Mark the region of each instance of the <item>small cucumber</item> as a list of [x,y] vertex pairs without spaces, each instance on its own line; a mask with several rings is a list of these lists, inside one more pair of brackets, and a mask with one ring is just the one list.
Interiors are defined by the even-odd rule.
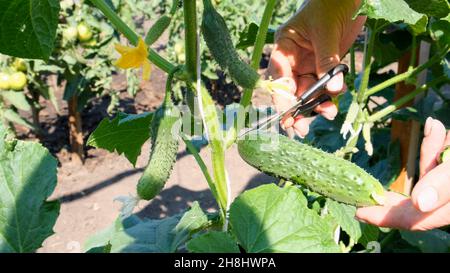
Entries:
[[215,9],[210,0],[203,0],[204,7],[203,16],[201,27],[204,39],[213,57],[224,71],[228,72],[230,76],[236,83],[244,88],[252,89],[256,87],[260,79],[259,74],[248,64],[242,60],[236,51],[231,38],[229,31],[223,18]]
[[238,140],[238,150],[240,155],[247,163],[265,173],[303,185],[315,192],[340,202],[360,207],[381,204],[384,202],[384,190],[382,185],[379,181],[359,167],[351,162],[318,149],[275,133],[260,133],[251,133]]
[[152,136],[152,144],[150,158],[147,166],[137,185],[137,191],[140,198],[146,200],[150,200],[160,193],[169,177],[175,163],[179,145],[179,126],[175,124],[180,118],[180,110],[170,103],[164,103],[155,113],[151,124]]
[[169,26],[171,22],[171,17],[167,16],[168,15],[163,15],[155,22],[149,30],[145,38],[145,43],[150,46],[151,45],[157,41],[164,32]]

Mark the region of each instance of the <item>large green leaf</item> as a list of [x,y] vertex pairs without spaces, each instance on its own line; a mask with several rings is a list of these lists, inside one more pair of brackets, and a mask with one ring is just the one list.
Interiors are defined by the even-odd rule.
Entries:
[[450,5],[448,1],[449,0],[406,0],[406,1],[411,8],[420,13],[426,14],[426,15],[440,18],[444,17],[448,15],[450,11]]
[[59,0],[0,0],[0,52],[8,55],[25,58],[38,59],[48,59],[54,47],[59,13]]
[[235,199],[230,209],[230,222],[234,234],[237,238],[241,246],[248,252],[295,252],[340,252],[340,249],[333,239],[334,231],[336,227],[332,218],[323,218],[307,207],[307,200],[300,189],[294,186],[288,186],[281,188],[273,184],[268,184],[245,192]]
[[141,219],[134,215],[124,219],[117,219],[113,226],[89,238],[85,245],[85,249],[89,250],[93,253],[93,249],[107,249],[114,253],[120,252],[133,253],[169,253],[174,252],[190,238],[191,234],[204,226],[208,223],[208,219],[199,206],[198,202],[194,202],[190,210],[184,214],[180,214],[160,220],[146,219]]
[[174,251],[171,248],[173,236],[170,231],[176,226],[179,220],[179,216],[171,217],[161,220],[140,220],[132,226],[120,226],[115,232],[109,242],[111,246],[111,253],[169,253]]
[[441,230],[436,229],[430,231],[420,232],[400,231],[402,238],[412,245],[418,248],[423,252],[428,253],[441,253],[450,252],[450,234]]
[[5,132],[0,125],[0,252],[32,252],[39,248],[44,240],[53,233],[53,227],[59,213],[59,202],[55,201],[49,202],[45,201],[52,193],[56,185],[57,160],[39,143],[14,140],[8,140]]
[[186,212],[178,223],[172,231],[175,235],[172,241],[171,248],[174,251],[185,242],[187,241],[192,233],[202,228],[208,223],[208,219],[206,215],[200,207],[198,202],[194,202],[190,210]]
[[105,118],[102,121],[88,139],[87,144],[98,148],[102,148],[112,152],[116,151],[120,154],[124,154],[130,162],[134,165],[136,164],[137,158],[140,154],[142,145],[150,138],[150,129],[149,127],[154,113],[144,113],[136,115],[120,113],[112,120]]
[[365,15],[369,18],[379,20],[384,20],[392,23],[399,22],[403,22],[411,26],[416,33],[420,33],[425,31],[428,19],[426,15],[417,12],[409,7],[407,3],[403,0],[363,0],[362,4],[356,14],[359,15]]
[[206,233],[192,239],[187,243],[187,247],[190,252],[199,253],[240,253],[237,243],[228,233],[224,232],[211,231],[211,232]]
[[337,222],[346,233],[353,239],[355,243],[358,242],[362,235],[362,231],[361,229],[360,222],[355,219],[356,207],[336,202],[328,198],[326,204],[330,214]]
[[374,56],[376,64],[380,67],[383,67],[391,63],[395,62],[407,52],[411,48],[412,40],[412,36],[409,31],[403,28],[399,28],[394,30],[387,33],[379,33],[375,40],[374,48],[376,49],[374,52]]

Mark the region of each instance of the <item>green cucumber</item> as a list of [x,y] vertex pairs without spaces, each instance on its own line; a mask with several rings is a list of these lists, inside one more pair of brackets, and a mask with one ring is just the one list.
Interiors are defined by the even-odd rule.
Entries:
[[215,9],[210,0],[203,0],[204,8],[201,27],[204,39],[213,57],[224,71],[228,72],[233,81],[244,88],[252,89],[256,87],[260,79],[260,75],[248,64],[242,60],[236,51],[231,38],[229,31],[223,18]]
[[150,158],[147,166],[137,185],[138,196],[142,199],[146,200],[150,200],[160,193],[169,177],[175,163],[179,145],[178,134],[179,136],[179,126],[175,124],[180,118],[180,112],[176,106],[164,104],[156,111],[152,120],[151,128],[152,132],[152,141]]
[[361,168],[353,163],[344,159],[278,134],[274,133],[260,133],[251,133],[238,140],[238,150],[240,155],[247,163],[261,171],[270,175],[297,183],[306,187],[313,191],[340,202],[359,207],[383,204],[384,200],[384,188],[380,182]]
[[438,161],[439,164],[441,164],[450,160],[450,145],[448,146],[446,146],[439,156]]
[[145,43],[150,46],[151,45],[157,41],[164,32],[169,26],[171,22],[171,17],[167,16],[168,15],[163,15],[155,22],[149,30],[145,38]]

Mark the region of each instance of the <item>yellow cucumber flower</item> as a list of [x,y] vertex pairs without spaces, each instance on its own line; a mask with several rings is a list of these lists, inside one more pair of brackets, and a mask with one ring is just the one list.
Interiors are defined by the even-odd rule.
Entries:
[[148,57],[148,53],[147,46],[144,41],[140,36],[139,41],[137,47],[132,47],[124,46],[120,44],[115,44],[115,49],[122,55],[115,63],[116,66],[123,69],[138,68],[142,67],[143,71],[142,76],[143,80],[149,80],[151,71],[151,64],[147,57]]

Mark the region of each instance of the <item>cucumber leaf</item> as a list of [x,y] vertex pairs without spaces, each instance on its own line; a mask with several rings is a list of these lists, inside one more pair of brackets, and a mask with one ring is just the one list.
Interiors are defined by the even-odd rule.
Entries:
[[374,46],[376,49],[374,52],[375,61],[378,67],[383,67],[391,63],[395,62],[407,52],[411,47],[412,40],[412,36],[409,31],[404,28],[399,28],[392,31],[385,33],[381,33],[376,37]]
[[136,165],[137,157],[140,155],[142,146],[150,137],[150,129],[149,129],[153,114],[148,112],[140,114],[131,114],[119,113],[112,121],[107,118],[103,119],[96,129],[90,136],[87,142],[88,145],[98,148],[102,148],[112,152],[116,151],[120,154],[124,154],[131,164]]
[[59,0],[15,0],[13,1],[0,1],[0,34],[0,52],[12,56],[33,59],[49,60],[48,59],[54,47],[60,7]]
[[355,241],[353,242],[358,242],[362,235],[362,231],[360,222],[355,219],[356,207],[340,203],[330,199],[327,199],[326,205],[330,214],[347,234]]
[[194,232],[206,225],[208,221],[207,217],[199,206],[198,202],[194,202],[190,210],[183,214],[179,214],[166,218],[158,220],[152,219],[142,219],[134,215],[124,219],[118,218],[112,226],[89,238],[86,242],[84,248],[89,252],[94,252],[97,250],[108,250],[113,253],[170,253],[174,252],[188,240]]
[[328,217],[323,218],[312,210],[308,208],[307,200],[300,189],[294,186],[288,186],[281,188],[273,184],[267,184],[245,192],[235,199],[230,209],[230,222],[233,232],[241,246],[248,252],[252,253],[281,252],[289,253],[308,252],[340,252],[340,249],[334,240],[334,231],[337,227],[332,218]]
[[187,243],[187,247],[190,252],[199,253],[240,253],[240,251],[236,241],[231,237],[228,233],[224,232],[211,231],[211,232],[206,233],[192,239]]
[[8,138],[6,132],[0,124],[0,247],[0,252],[33,252],[38,249],[46,238],[53,234],[53,227],[59,214],[59,201],[45,201],[52,193],[56,185],[57,161],[43,145],[33,142],[27,142]]
[[425,0],[427,1],[421,0],[406,0],[406,1],[411,8],[420,13],[426,14],[426,15],[435,17],[440,18],[444,17],[448,15],[450,11],[450,5],[448,1],[449,0]]
[[190,235],[204,226],[208,223],[208,219],[206,214],[202,210],[198,202],[194,202],[190,210],[186,212],[180,220],[172,231],[175,235],[171,245],[171,247],[174,251],[185,242],[189,239]]
[[410,26],[415,34],[419,34],[425,31],[427,25],[428,19],[426,15],[417,12],[409,7],[409,5],[403,0],[363,0],[363,1],[359,9],[356,13],[356,15],[366,15],[368,18],[378,20],[383,20],[391,23],[402,22]]

